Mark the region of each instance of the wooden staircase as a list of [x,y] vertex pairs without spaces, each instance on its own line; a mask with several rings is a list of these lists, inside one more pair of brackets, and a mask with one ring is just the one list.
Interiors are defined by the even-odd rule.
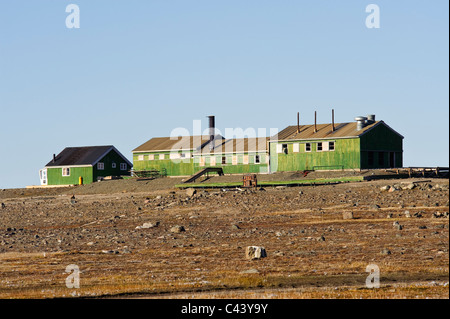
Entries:
[[184,183],[189,183],[193,182],[200,177],[205,174],[207,174],[211,172],[217,173],[220,176],[224,176],[223,169],[219,167],[208,167],[199,171],[193,175],[183,182]]

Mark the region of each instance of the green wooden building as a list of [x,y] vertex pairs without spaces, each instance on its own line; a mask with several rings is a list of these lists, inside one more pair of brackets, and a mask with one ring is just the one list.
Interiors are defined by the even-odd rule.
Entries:
[[269,147],[270,159],[270,172],[310,170],[331,170],[393,168],[403,166],[403,136],[394,130],[382,121],[375,121],[375,115],[370,115],[366,117],[356,117],[355,122],[345,123],[337,123],[289,126],[270,139]]
[[129,176],[132,165],[112,144],[107,146],[67,147],[57,155],[53,154],[53,159],[39,172],[41,185],[65,185],[88,184],[110,176]]
[[211,136],[196,136],[160,137],[151,139],[133,150],[133,169],[138,174],[143,171],[156,171],[168,176],[188,176],[192,175],[206,167],[222,167],[224,174],[254,173],[267,173],[269,160],[267,147],[268,138],[252,138],[226,139],[219,135]]

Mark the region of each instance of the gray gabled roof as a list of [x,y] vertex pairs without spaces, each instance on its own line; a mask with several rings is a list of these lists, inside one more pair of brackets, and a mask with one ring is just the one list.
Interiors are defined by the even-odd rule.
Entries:
[[95,165],[99,161],[111,151],[114,150],[128,165],[133,166],[115,147],[111,145],[106,146],[94,146],[72,147],[67,147],[46,165],[46,167],[59,166],[91,165]]

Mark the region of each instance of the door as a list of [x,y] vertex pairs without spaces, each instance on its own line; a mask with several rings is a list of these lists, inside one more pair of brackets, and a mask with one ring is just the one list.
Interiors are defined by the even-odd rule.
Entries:
[[395,152],[390,152],[389,160],[390,168],[395,168]]
[[42,185],[46,185],[48,184],[47,175],[47,169],[42,169],[39,171],[40,179],[40,184]]

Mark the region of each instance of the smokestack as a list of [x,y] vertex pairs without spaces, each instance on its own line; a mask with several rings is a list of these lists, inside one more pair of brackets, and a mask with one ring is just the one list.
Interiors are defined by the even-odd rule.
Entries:
[[332,109],[332,131],[334,132],[335,131],[334,118],[334,109]]
[[210,143],[209,147],[210,151],[213,150],[214,146],[215,128],[215,117],[213,116],[208,116],[209,120],[209,133],[210,137],[209,139]]
[[56,156],[54,153],[53,155],[53,162],[54,164],[56,160]]
[[375,121],[375,114],[369,114],[368,116],[367,114],[367,120],[366,122],[369,126],[369,124],[373,124]]
[[297,133],[301,132],[300,131],[299,122],[299,111],[297,114]]
[[355,121],[357,122],[357,126],[356,128],[357,130],[361,130],[366,124],[367,117],[366,119],[366,117],[358,116],[360,117],[355,117]]
[[315,111],[314,127],[314,133],[318,132],[317,131],[317,111]]

